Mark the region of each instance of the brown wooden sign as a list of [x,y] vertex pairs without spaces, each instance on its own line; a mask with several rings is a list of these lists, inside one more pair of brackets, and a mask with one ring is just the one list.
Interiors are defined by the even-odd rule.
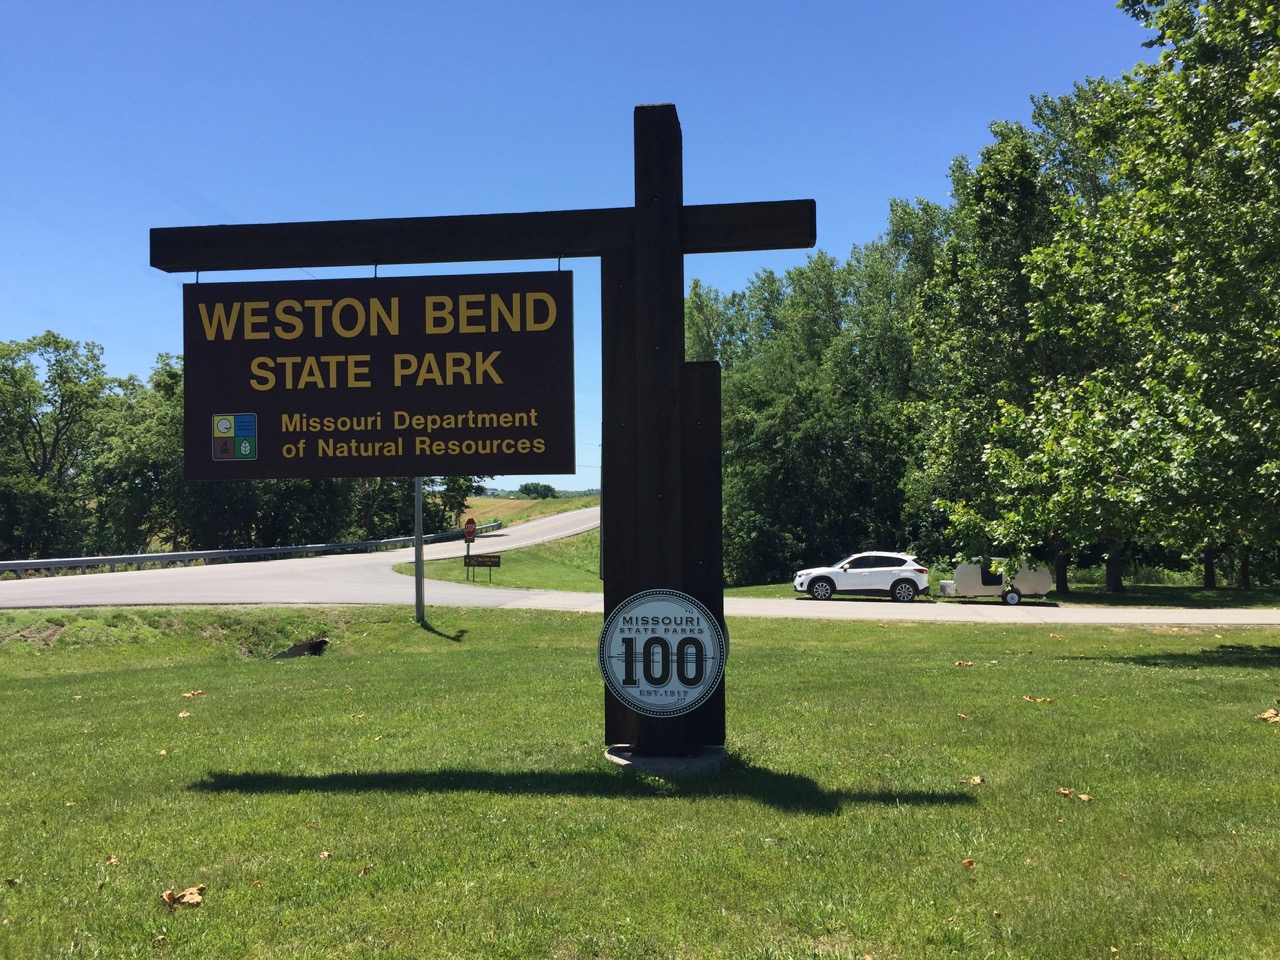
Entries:
[[493,275],[188,284],[184,285],[185,476],[197,480],[301,477],[536,474],[575,472],[572,273],[558,271]]
[[[167,271],[228,270],[367,264],[470,262],[572,257],[600,257],[604,410],[602,446],[602,561],[606,617],[644,591],[675,590],[695,599],[723,631],[723,595],[720,460],[720,382],[718,364],[684,363],[683,332],[684,259],[685,254],[809,247],[816,243],[816,206],[812,199],[686,206],[683,199],[682,134],[674,105],[637,106],[634,113],[635,207],[448,217],[158,228],[151,233],[152,265]],[[685,754],[725,742],[725,698],[723,678],[695,710],[675,716],[646,717],[604,689],[604,732],[606,743],[631,745],[638,754]],[[526,466],[496,469],[469,467],[461,473],[553,472]],[[653,644],[651,670],[660,675],[661,644]],[[199,423],[187,442],[208,443]],[[442,470],[422,465],[414,470],[438,475]],[[696,658],[679,662],[695,673]]]
[[470,554],[464,557],[464,567],[475,568],[497,568],[501,566],[501,554]]

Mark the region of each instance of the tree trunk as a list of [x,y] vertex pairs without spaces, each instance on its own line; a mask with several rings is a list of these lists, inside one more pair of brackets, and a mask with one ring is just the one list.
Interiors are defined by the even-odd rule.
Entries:
[[1206,548],[1203,555],[1203,588],[1210,590],[1216,589],[1217,585],[1216,570],[1215,562],[1219,551],[1215,548]]
[[1242,589],[1251,589],[1251,573],[1250,568],[1251,546],[1247,544],[1241,545],[1241,551],[1238,580],[1238,586]]
[[1126,588],[1122,579],[1124,559],[1124,549],[1117,549],[1108,553],[1105,558],[1105,593],[1118,593],[1125,592]]
[[1070,555],[1066,548],[1059,548],[1055,554],[1054,566],[1055,570],[1055,591],[1059,593],[1065,593],[1069,592],[1068,573]]

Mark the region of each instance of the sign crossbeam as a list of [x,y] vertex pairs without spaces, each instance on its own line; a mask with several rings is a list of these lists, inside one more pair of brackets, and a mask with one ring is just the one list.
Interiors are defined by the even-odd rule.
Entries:
[[[635,213],[633,207],[505,214],[155,228],[151,230],[151,266],[168,273],[227,270],[430,263],[449,263],[587,257],[633,246]],[[681,211],[680,248],[690,254],[812,247],[816,241],[816,216],[814,200],[795,200],[686,206]]]

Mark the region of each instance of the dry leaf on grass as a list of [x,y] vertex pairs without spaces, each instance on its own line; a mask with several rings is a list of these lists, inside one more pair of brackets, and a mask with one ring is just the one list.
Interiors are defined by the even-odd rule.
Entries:
[[962,866],[968,869],[971,869],[975,867],[975,860],[971,858],[968,858],[962,861]]
[[190,698],[204,695],[204,690],[194,690],[192,691],[182,693],[182,697],[186,698]]
[[1082,793],[1077,795],[1077,799],[1083,802],[1091,802],[1094,798],[1090,795]]
[[373,868],[373,864],[369,864],[362,867],[359,872],[357,876],[363,877],[367,875]]
[[1044,697],[1035,698],[1028,695],[1023,695],[1021,699],[1024,701],[1034,703],[1051,703],[1053,702],[1052,698]]
[[973,716],[962,713],[957,713],[957,717],[963,720],[971,720]]
[[1071,797],[1074,795],[1074,791],[1072,789],[1064,787],[1060,787],[1056,790],[1058,794],[1065,797]]
[[120,861],[116,855],[112,854],[107,856],[106,863],[110,865],[118,865]]
[[22,883],[22,879],[19,877],[10,877],[5,880],[6,884],[10,887],[15,887]]
[[960,784],[976,786],[981,785],[985,783],[984,777],[979,774],[956,781]]
[[192,715],[189,711],[181,711],[178,715],[178,717],[183,719],[188,718]]
[[956,661],[956,666],[966,668],[974,666],[972,661]]
[[331,852],[327,851],[322,851],[319,855],[319,859],[330,859],[332,856]]
[[1261,713],[1256,715],[1255,719],[1264,720],[1269,723],[1280,723],[1280,712],[1275,708],[1271,708]]
[[180,905],[198,906],[202,903],[203,895],[207,888],[204,884],[199,884],[175,894],[172,890],[165,890],[161,895],[161,899],[169,906],[170,910],[174,910]]

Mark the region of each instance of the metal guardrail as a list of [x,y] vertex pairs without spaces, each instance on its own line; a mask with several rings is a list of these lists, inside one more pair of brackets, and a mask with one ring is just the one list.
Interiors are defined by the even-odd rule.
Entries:
[[[50,575],[57,575],[59,571],[78,570],[80,574],[104,569],[113,573],[120,568],[141,569],[149,564],[161,567],[179,564],[186,566],[193,562],[235,562],[260,559],[391,549],[414,545],[415,536],[373,541],[360,541],[337,544],[320,544],[227,550],[191,551],[131,554],[107,556],[9,561],[0,561],[0,573],[13,572],[21,576],[32,571],[43,571]],[[458,530],[423,536],[424,544],[464,539],[464,531]],[[476,527],[477,534],[503,527],[501,520]]]

